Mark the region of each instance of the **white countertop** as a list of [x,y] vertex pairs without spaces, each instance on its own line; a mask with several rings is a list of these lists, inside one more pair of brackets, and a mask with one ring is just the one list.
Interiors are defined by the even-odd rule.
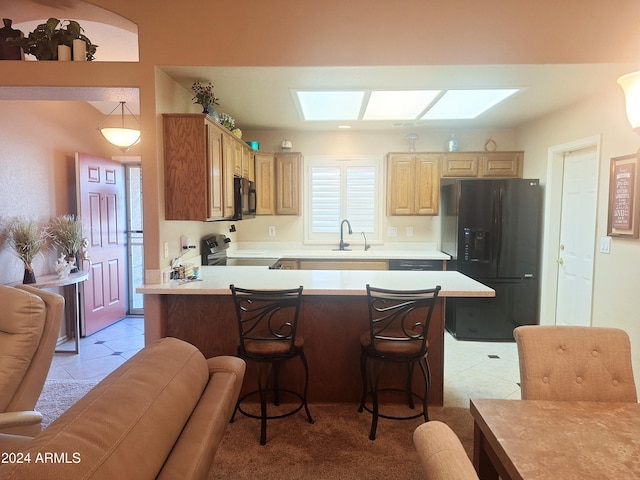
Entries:
[[329,248],[321,249],[240,249],[226,252],[229,258],[262,258],[283,259],[370,259],[374,260],[403,259],[434,260],[449,260],[450,256],[442,252],[435,250],[413,250],[387,249],[373,247],[366,251],[362,248],[342,251]]
[[156,284],[146,284],[136,289],[137,293],[150,294],[206,295],[204,294],[221,295],[230,294],[229,285],[234,284],[238,287],[253,289],[281,289],[296,288],[302,284],[304,295],[366,295],[366,284],[380,288],[410,290],[432,288],[439,284],[442,288],[439,296],[448,297],[495,297],[495,290],[456,271],[405,271],[343,270],[271,270],[265,266],[202,266],[199,280],[193,281],[172,280],[168,283]]

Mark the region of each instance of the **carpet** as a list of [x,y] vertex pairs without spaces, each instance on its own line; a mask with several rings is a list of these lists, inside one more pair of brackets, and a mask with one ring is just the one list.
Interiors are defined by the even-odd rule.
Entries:
[[47,427],[57,418],[93,388],[100,381],[96,380],[62,380],[52,379],[46,381],[42,392],[35,409],[43,414],[43,418],[42,425],[43,429]]
[[[234,422],[229,424],[213,462],[209,480],[242,480],[246,479],[277,480],[317,479],[336,480],[387,480],[391,478],[406,480],[423,480],[423,476],[412,438],[413,430],[422,423],[420,419],[403,421],[379,420],[376,441],[368,440],[371,418],[369,413],[357,413],[357,405],[311,404],[310,408],[315,424],[308,424],[303,411],[284,419],[269,421],[267,429],[267,445],[259,446],[260,421],[238,414]],[[99,382],[90,380],[48,380],[35,409],[43,414],[44,429]],[[446,422],[459,437],[468,455],[472,459],[473,421],[468,409],[453,407],[430,407],[430,419]]]
[[[236,415],[236,421],[229,425],[215,457],[209,480],[277,479],[378,480],[399,479],[408,480],[424,478],[412,438],[413,430],[422,423],[420,419],[403,421],[379,420],[376,441],[368,440],[371,421],[371,414],[357,412],[357,405],[333,405],[315,404],[310,407],[315,424],[307,423],[305,413],[299,412],[292,417],[268,422],[266,446],[259,446],[259,421],[240,415]],[[473,430],[473,421],[468,409],[449,407],[433,407],[429,409],[430,419],[444,421],[454,430],[461,440],[470,458],[472,458]]]

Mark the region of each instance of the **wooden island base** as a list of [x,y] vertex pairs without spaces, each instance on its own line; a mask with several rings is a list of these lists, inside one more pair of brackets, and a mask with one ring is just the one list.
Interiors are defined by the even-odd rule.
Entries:
[[[303,295],[299,331],[305,342],[304,348],[309,366],[308,402],[327,403],[359,403],[361,394],[360,353],[359,336],[368,329],[367,295]],[[188,341],[200,349],[206,358],[219,355],[236,355],[238,336],[234,305],[230,295],[161,295],[163,318],[163,336],[172,336]],[[433,380],[429,394],[429,405],[441,406],[443,402],[444,299],[439,297],[428,333],[429,350],[428,359]],[[303,377],[300,362],[292,359],[282,366],[282,387],[301,390]],[[253,369],[248,368],[243,391],[255,389]],[[414,384],[417,390],[421,389],[423,384],[419,369],[414,372]],[[399,380],[394,386],[400,385],[404,376],[400,370],[396,376],[390,371],[385,376]]]

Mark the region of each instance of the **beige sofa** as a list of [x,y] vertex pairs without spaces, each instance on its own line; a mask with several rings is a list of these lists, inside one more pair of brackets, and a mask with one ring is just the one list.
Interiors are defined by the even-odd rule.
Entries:
[[0,453],[8,463],[0,463],[0,478],[5,479],[171,479],[207,479],[214,456],[236,404],[245,372],[244,360],[234,357],[221,356],[206,360],[195,346],[174,338],[164,338],[146,347],[107,377],[35,438],[0,434]]

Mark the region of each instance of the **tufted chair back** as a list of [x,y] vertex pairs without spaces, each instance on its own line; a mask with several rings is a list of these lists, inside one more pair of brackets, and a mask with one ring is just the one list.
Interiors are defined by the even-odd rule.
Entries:
[[622,330],[613,328],[565,326],[543,326],[531,325],[517,327],[514,331],[519,356],[521,387],[521,398],[527,400],[559,400],[625,402],[637,402],[637,395],[632,369],[630,343],[627,333]]
[[[64,314],[64,298],[60,295],[24,285],[13,287],[0,284],[0,305],[2,309],[0,313],[0,412],[24,412],[33,410],[39,398],[50,367],[59,334],[61,320]],[[40,425],[26,427],[25,431],[4,429],[5,425],[0,421],[0,433],[13,433],[36,435],[40,430]]]

